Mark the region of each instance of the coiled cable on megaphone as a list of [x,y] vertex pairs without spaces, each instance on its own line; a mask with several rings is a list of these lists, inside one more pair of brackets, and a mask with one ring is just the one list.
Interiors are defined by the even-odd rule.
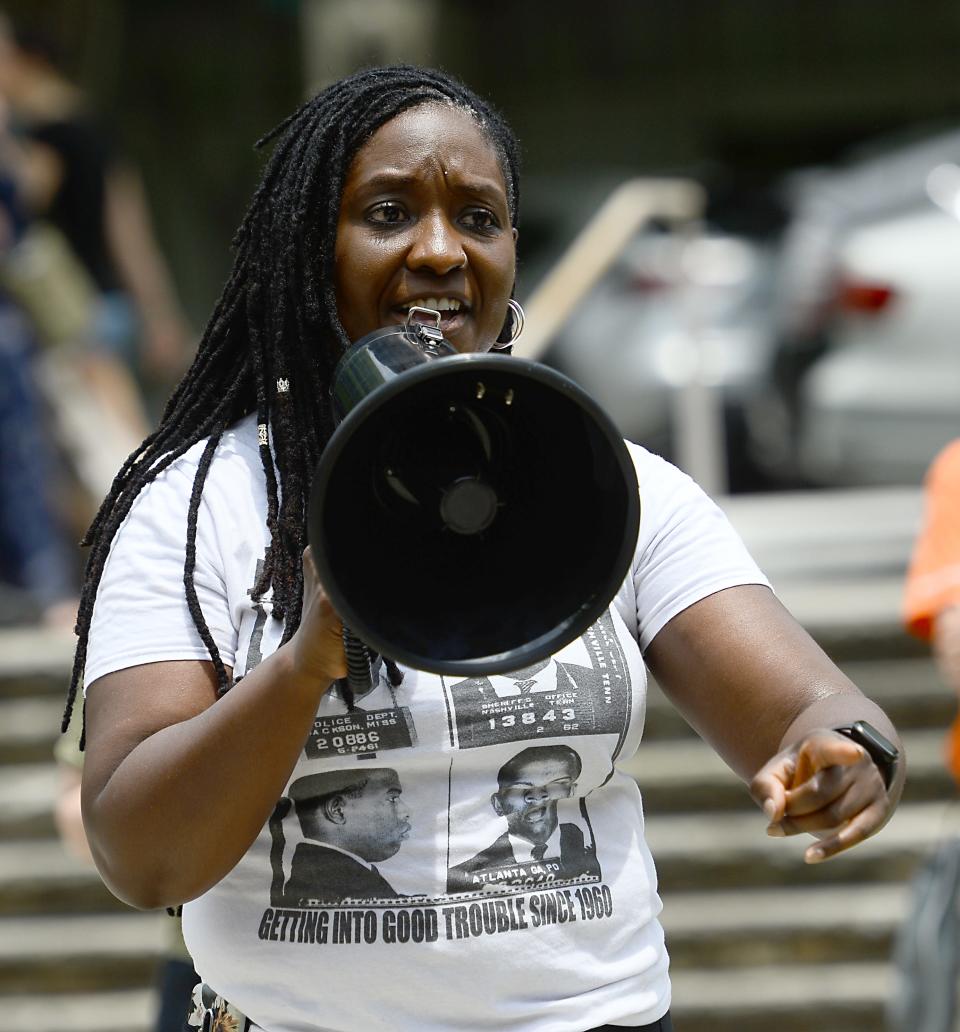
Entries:
[[337,682],[343,700],[349,711],[355,710],[355,697],[366,695],[373,686],[373,653],[345,624],[342,630],[342,636],[347,669],[347,676]]
[[356,697],[366,695],[373,687],[379,672],[380,660],[386,668],[388,680],[393,687],[397,687],[403,682],[403,672],[394,661],[386,657],[379,657],[344,624],[342,633],[347,669],[347,676],[338,680],[337,684],[341,697],[350,712],[356,708]]

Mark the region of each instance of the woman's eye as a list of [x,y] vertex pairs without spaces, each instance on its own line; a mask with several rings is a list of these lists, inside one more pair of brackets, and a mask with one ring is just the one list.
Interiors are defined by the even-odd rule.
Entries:
[[469,229],[482,232],[491,232],[500,228],[500,223],[496,216],[488,210],[484,209],[474,209],[464,213],[463,220]]
[[368,213],[368,219],[372,222],[383,225],[390,225],[399,223],[405,220],[405,214],[402,207],[398,204],[390,202],[383,202],[373,207]]

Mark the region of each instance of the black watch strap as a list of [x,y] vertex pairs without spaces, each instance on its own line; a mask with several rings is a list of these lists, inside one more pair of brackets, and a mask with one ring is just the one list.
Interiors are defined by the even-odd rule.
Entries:
[[864,748],[879,769],[884,779],[885,787],[889,789],[894,779],[899,758],[899,750],[883,735],[874,727],[866,721],[857,721],[851,725],[835,728],[834,730],[844,735]]

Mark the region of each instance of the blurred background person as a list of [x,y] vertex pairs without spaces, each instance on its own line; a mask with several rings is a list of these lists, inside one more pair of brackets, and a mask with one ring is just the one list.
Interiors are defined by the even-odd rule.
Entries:
[[[39,620],[51,627],[72,628],[76,611],[76,564],[68,549],[64,527],[52,487],[56,479],[57,460],[46,427],[46,412],[35,382],[36,341],[28,318],[11,296],[0,288],[0,497],[0,625],[29,623]],[[25,223],[14,181],[0,173],[0,263],[5,262],[23,232]]]
[[[23,217],[0,265],[0,282],[30,321],[41,350],[31,372],[35,393],[42,395],[48,407],[46,417],[73,477],[71,525],[78,536],[111,484],[114,471],[149,429],[148,408],[157,409],[189,360],[189,331],[153,233],[140,177],[98,123],[81,91],[63,74],[57,45],[44,34],[21,28],[0,11],[0,166]],[[6,521],[20,537],[44,523],[21,518]],[[9,506],[23,507],[12,476],[5,485]],[[39,462],[32,477],[49,475]],[[46,611],[53,604],[44,596],[41,604]],[[29,448],[24,454],[41,455],[38,448]]]
[[[960,696],[960,440],[953,442],[940,452],[930,467],[925,483],[923,524],[915,545],[906,582],[904,605],[904,616],[907,628],[912,634],[930,643],[940,672],[947,684]],[[960,785],[960,716],[950,728],[946,744],[946,763],[955,781]]]
[[82,92],[63,74],[58,46],[44,34],[17,27],[9,18],[0,14],[0,92],[9,107],[11,124],[21,146],[13,167],[32,215],[59,228],[93,282],[97,295],[92,314],[91,343],[125,362],[148,384],[168,389],[185,369],[191,339],[165,263],[153,234],[141,178],[130,162],[122,156],[96,118]]
[[13,127],[21,139],[23,158],[18,169],[32,214],[58,227],[92,278],[99,293],[93,333],[95,342],[132,363],[144,380],[168,386],[185,370],[191,337],[153,232],[145,194],[137,170],[118,150],[96,118],[83,93],[63,73],[58,45],[41,33],[18,28],[4,15],[0,15],[0,92],[8,104]]
[[[908,911],[898,930],[892,954],[895,990],[888,1001],[887,1027],[893,1032],[952,1032],[956,1028],[958,979],[960,975],[960,910],[960,838],[944,824],[939,841],[935,841],[912,880]],[[905,585],[903,613],[906,630],[930,644],[941,678],[960,697],[960,440],[954,440],[938,454],[928,470],[924,484],[922,523],[913,551]],[[944,759],[956,789],[960,782],[960,716],[955,717],[946,737]]]

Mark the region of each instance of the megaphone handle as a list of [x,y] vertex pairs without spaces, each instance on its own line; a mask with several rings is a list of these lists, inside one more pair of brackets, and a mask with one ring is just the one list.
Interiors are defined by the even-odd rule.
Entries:
[[355,710],[355,698],[358,694],[362,696],[368,693],[373,685],[371,671],[372,651],[344,624],[343,631],[343,639],[347,668],[347,677],[338,680],[341,696],[349,711]]

